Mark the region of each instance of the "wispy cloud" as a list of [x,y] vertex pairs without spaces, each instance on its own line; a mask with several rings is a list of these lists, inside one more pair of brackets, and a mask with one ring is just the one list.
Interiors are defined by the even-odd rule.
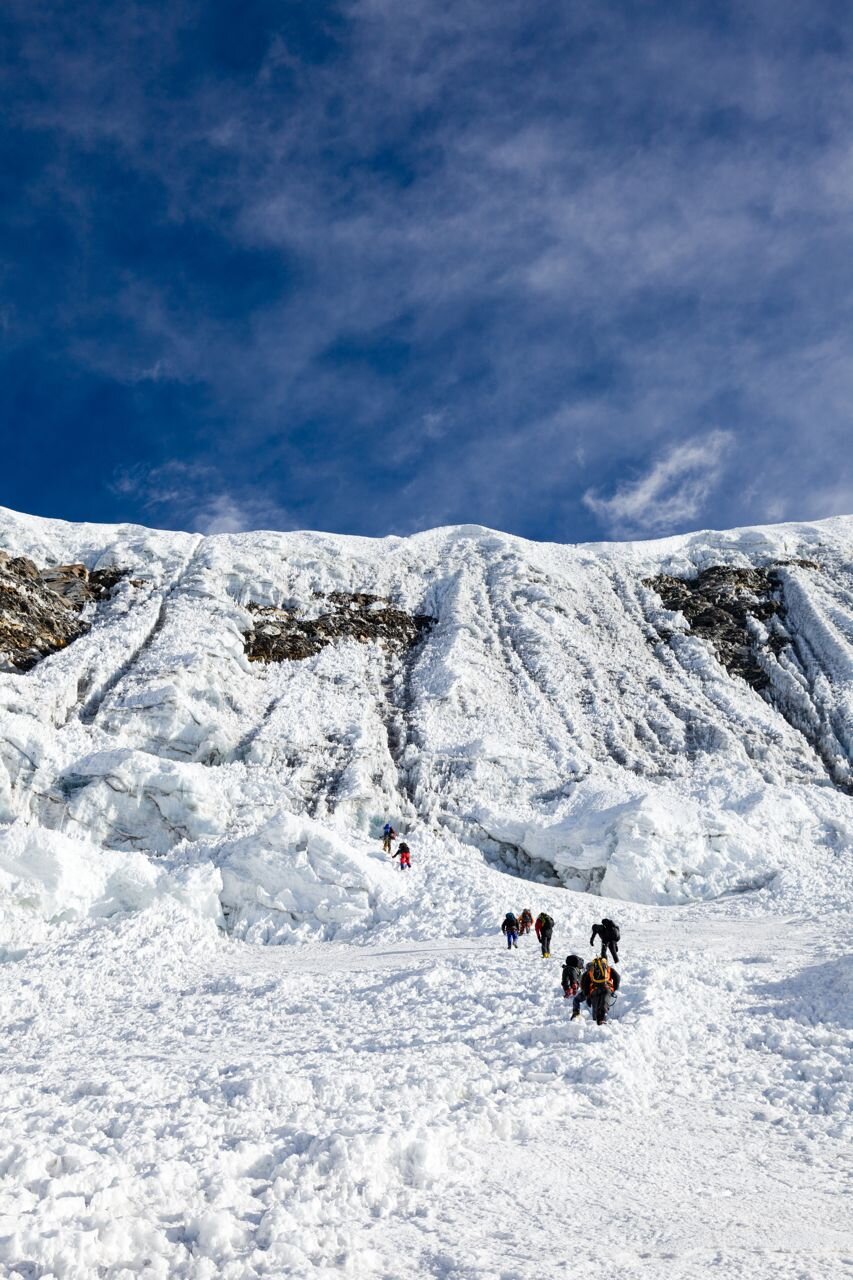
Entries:
[[721,477],[725,456],[732,443],[731,433],[717,429],[704,437],[679,444],[657,459],[646,472],[620,483],[608,499],[591,489],[584,493],[583,502],[613,535],[620,536],[647,536],[687,526],[704,510]]
[[172,460],[154,467],[142,466],[119,470],[109,483],[116,494],[135,500],[155,520],[164,518],[189,531],[207,534],[244,532],[266,528],[279,530],[293,528],[294,523],[286,510],[257,486],[242,490],[229,490],[217,469],[206,464]]
[[853,513],[853,480],[842,479],[838,484],[819,487],[815,489],[808,487],[784,500],[778,500],[765,512],[766,520],[811,520]]
[[204,499],[194,515],[192,530],[206,534],[235,533],[267,528],[282,530],[292,527],[285,510],[276,504],[264,501],[255,494],[244,496],[242,500],[227,492],[217,492]]
[[[167,7],[81,0],[71,16],[52,0],[9,0],[18,39],[10,120],[23,165],[5,238],[14,377],[24,348],[35,353],[21,415],[33,416],[28,387],[47,369],[59,393],[38,410],[43,435],[62,440],[108,413],[114,447],[93,472],[123,515],[144,510],[145,494],[106,487],[117,465],[156,468],[164,457],[214,468],[201,493],[228,495],[252,523],[251,494],[290,523],[381,533],[390,522],[479,521],[538,536],[575,537],[652,520],[622,475],[624,456],[665,460],[703,435],[708,422],[725,422],[746,464],[702,498],[698,479],[672,479],[657,505],[670,528],[704,513],[714,524],[741,523],[790,506],[805,479],[815,495],[835,488],[848,424],[853,237],[849,216],[852,13],[838,6],[827,20],[789,15],[767,0],[746,9],[578,4],[537,8],[514,1],[352,0],[292,7],[248,3],[231,32],[219,9],[184,0]],[[158,508],[162,519],[186,520],[180,496]],[[67,388],[86,384],[73,418]],[[406,493],[405,513],[377,494]],[[37,482],[22,462],[21,485]]]

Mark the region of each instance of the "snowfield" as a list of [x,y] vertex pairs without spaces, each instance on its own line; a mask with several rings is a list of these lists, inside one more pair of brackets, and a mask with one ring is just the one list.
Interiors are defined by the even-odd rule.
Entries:
[[[853,830],[853,518],[618,545],[541,546],[472,526],[377,541],[316,534],[191,535],[33,519],[0,509],[0,548],[38,564],[127,569],[109,600],[86,606],[87,632],[25,673],[0,671],[0,992],[5,1029],[0,1170],[0,1275],[17,1280],[325,1276],[509,1280],[551,1276],[819,1278],[853,1267],[853,1243],[842,1197],[851,1141],[851,851]],[[423,640],[402,652],[344,638],[300,661],[250,662],[243,638],[258,622],[249,604],[279,608],[311,624],[338,593],[370,593],[435,621]],[[760,690],[725,668],[716,649],[648,584],[660,573],[687,580],[714,566],[772,571],[776,613],[748,618],[748,644],[765,679]],[[609,913],[622,925],[621,990],[606,1028],[570,1021],[558,970],[567,951],[589,955],[589,924]],[[528,937],[509,955],[498,929],[505,911],[529,905],[557,920],[550,962]],[[389,818],[414,850],[408,873],[381,852],[379,834]]]

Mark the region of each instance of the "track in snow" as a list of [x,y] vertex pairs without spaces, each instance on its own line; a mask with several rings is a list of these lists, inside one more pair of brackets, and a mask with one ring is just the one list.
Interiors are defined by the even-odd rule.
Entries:
[[698,1280],[712,1268],[728,1280],[817,1280],[849,1262],[853,1241],[838,1216],[850,1092],[850,1034],[840,1006],[825,1006],[819,1028],[803,1006],[777,1000],[781,988],[808,990],[808,963],[834,954],[813,924],[670,914],[629,931],[623,946],[623,991],[608,1029],[568,1023],[569,1005],[558,992],[558,960],[543,963],[531,938],[507,956],[501,937],[332,947],[258,949],[224,941],[179,913],[148,912],[68,931],[4,965],[3,1016],[8,1028],[2,1120],[7,1152],[0,1180],[0,1264],[6,1277],[157,1277],[230,1280],[307,1275],[484,1280],[539,1280],[544,1256],[553,1275],[593,1274],[599,1266],[628,1280]]
[[152,624],[132,650],[100,686],[86,697],[79,709],[79,720],[85,725],[91,725],[95,720],[104,702],[130,673],[154,642],[166,624],[169,602],[177,595],[193,568],[202,539],[200,535],[196,539],[193,548],[186,556],[173,578],[160,589],[160,601]]

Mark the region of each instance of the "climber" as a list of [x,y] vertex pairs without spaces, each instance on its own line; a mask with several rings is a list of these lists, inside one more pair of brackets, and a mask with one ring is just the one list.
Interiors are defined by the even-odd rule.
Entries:
[[574,994],[571,1020],[579,1019],[581,1005],[586,998],[583,992],[584,979],[587,978],[593,962],[589,960],[584,967],[584,971],[579,981],[578,989]]
[[598,1026],[607,1022],[607,1014],[615,998],[621,982],[619,973],[609,965],[604,956],[596,958],[588,963],[580,981],[580,988],[573,1001],[572,1021],[580,1017],[580,1004],[585,1001],[590,1008],[591,1014]]
[[550,954],[550,946],[554,923],[553,919],[546,913],[542,912],[537,917],[534,926],[537,938],[541,944],[542,958],[549,958]]
[[608,949],[609,948],[613,961],[618,964],[618,943],[620,939],[620,929],[611,919],[603,918],[600,924],[593,924],[590,940],[590,946],[594,945],[597,935],[601,940],[601,956],[606,958]]
[[384,852],[391,853],[392,841],[398,836],[391,823],[386,823],[383,828],[383,834],[382,847]]
[[514,913],[508,911],[502,923],[501,929],[507,939],[507,949],[517,948],[518,929],[519,929],[518,921]]
[[533,925],[533,916],[530,908],[524,908],[521,913],[519,921],[519,933],[522,935],[529,933]]
[[564,997],[576,996],[579,989],[580,980],[584,970],[584,963],[581,957],[575,954],[567,955],[562,971],[561,982]]
[[411,868],[411,856],[408,844],[402,841],[393,855],[394,858],[400,857],[400,869]]

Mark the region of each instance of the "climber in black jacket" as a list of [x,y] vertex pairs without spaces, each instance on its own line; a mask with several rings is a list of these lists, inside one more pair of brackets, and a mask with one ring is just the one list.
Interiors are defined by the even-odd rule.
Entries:
[[620,940],[620,929],[611,919],[605,918],[601,922],[593,925],[590,940],[590,946],[594,945],[596,937],[601,938],[601,956],[606,957],[609,948],[614,963],[618,963],[618,944]]
[[577,994],[584,969],[584,963],[581,957],[573,954],[567,956],[562,971],[561,981],[564,997],[568,998]]

